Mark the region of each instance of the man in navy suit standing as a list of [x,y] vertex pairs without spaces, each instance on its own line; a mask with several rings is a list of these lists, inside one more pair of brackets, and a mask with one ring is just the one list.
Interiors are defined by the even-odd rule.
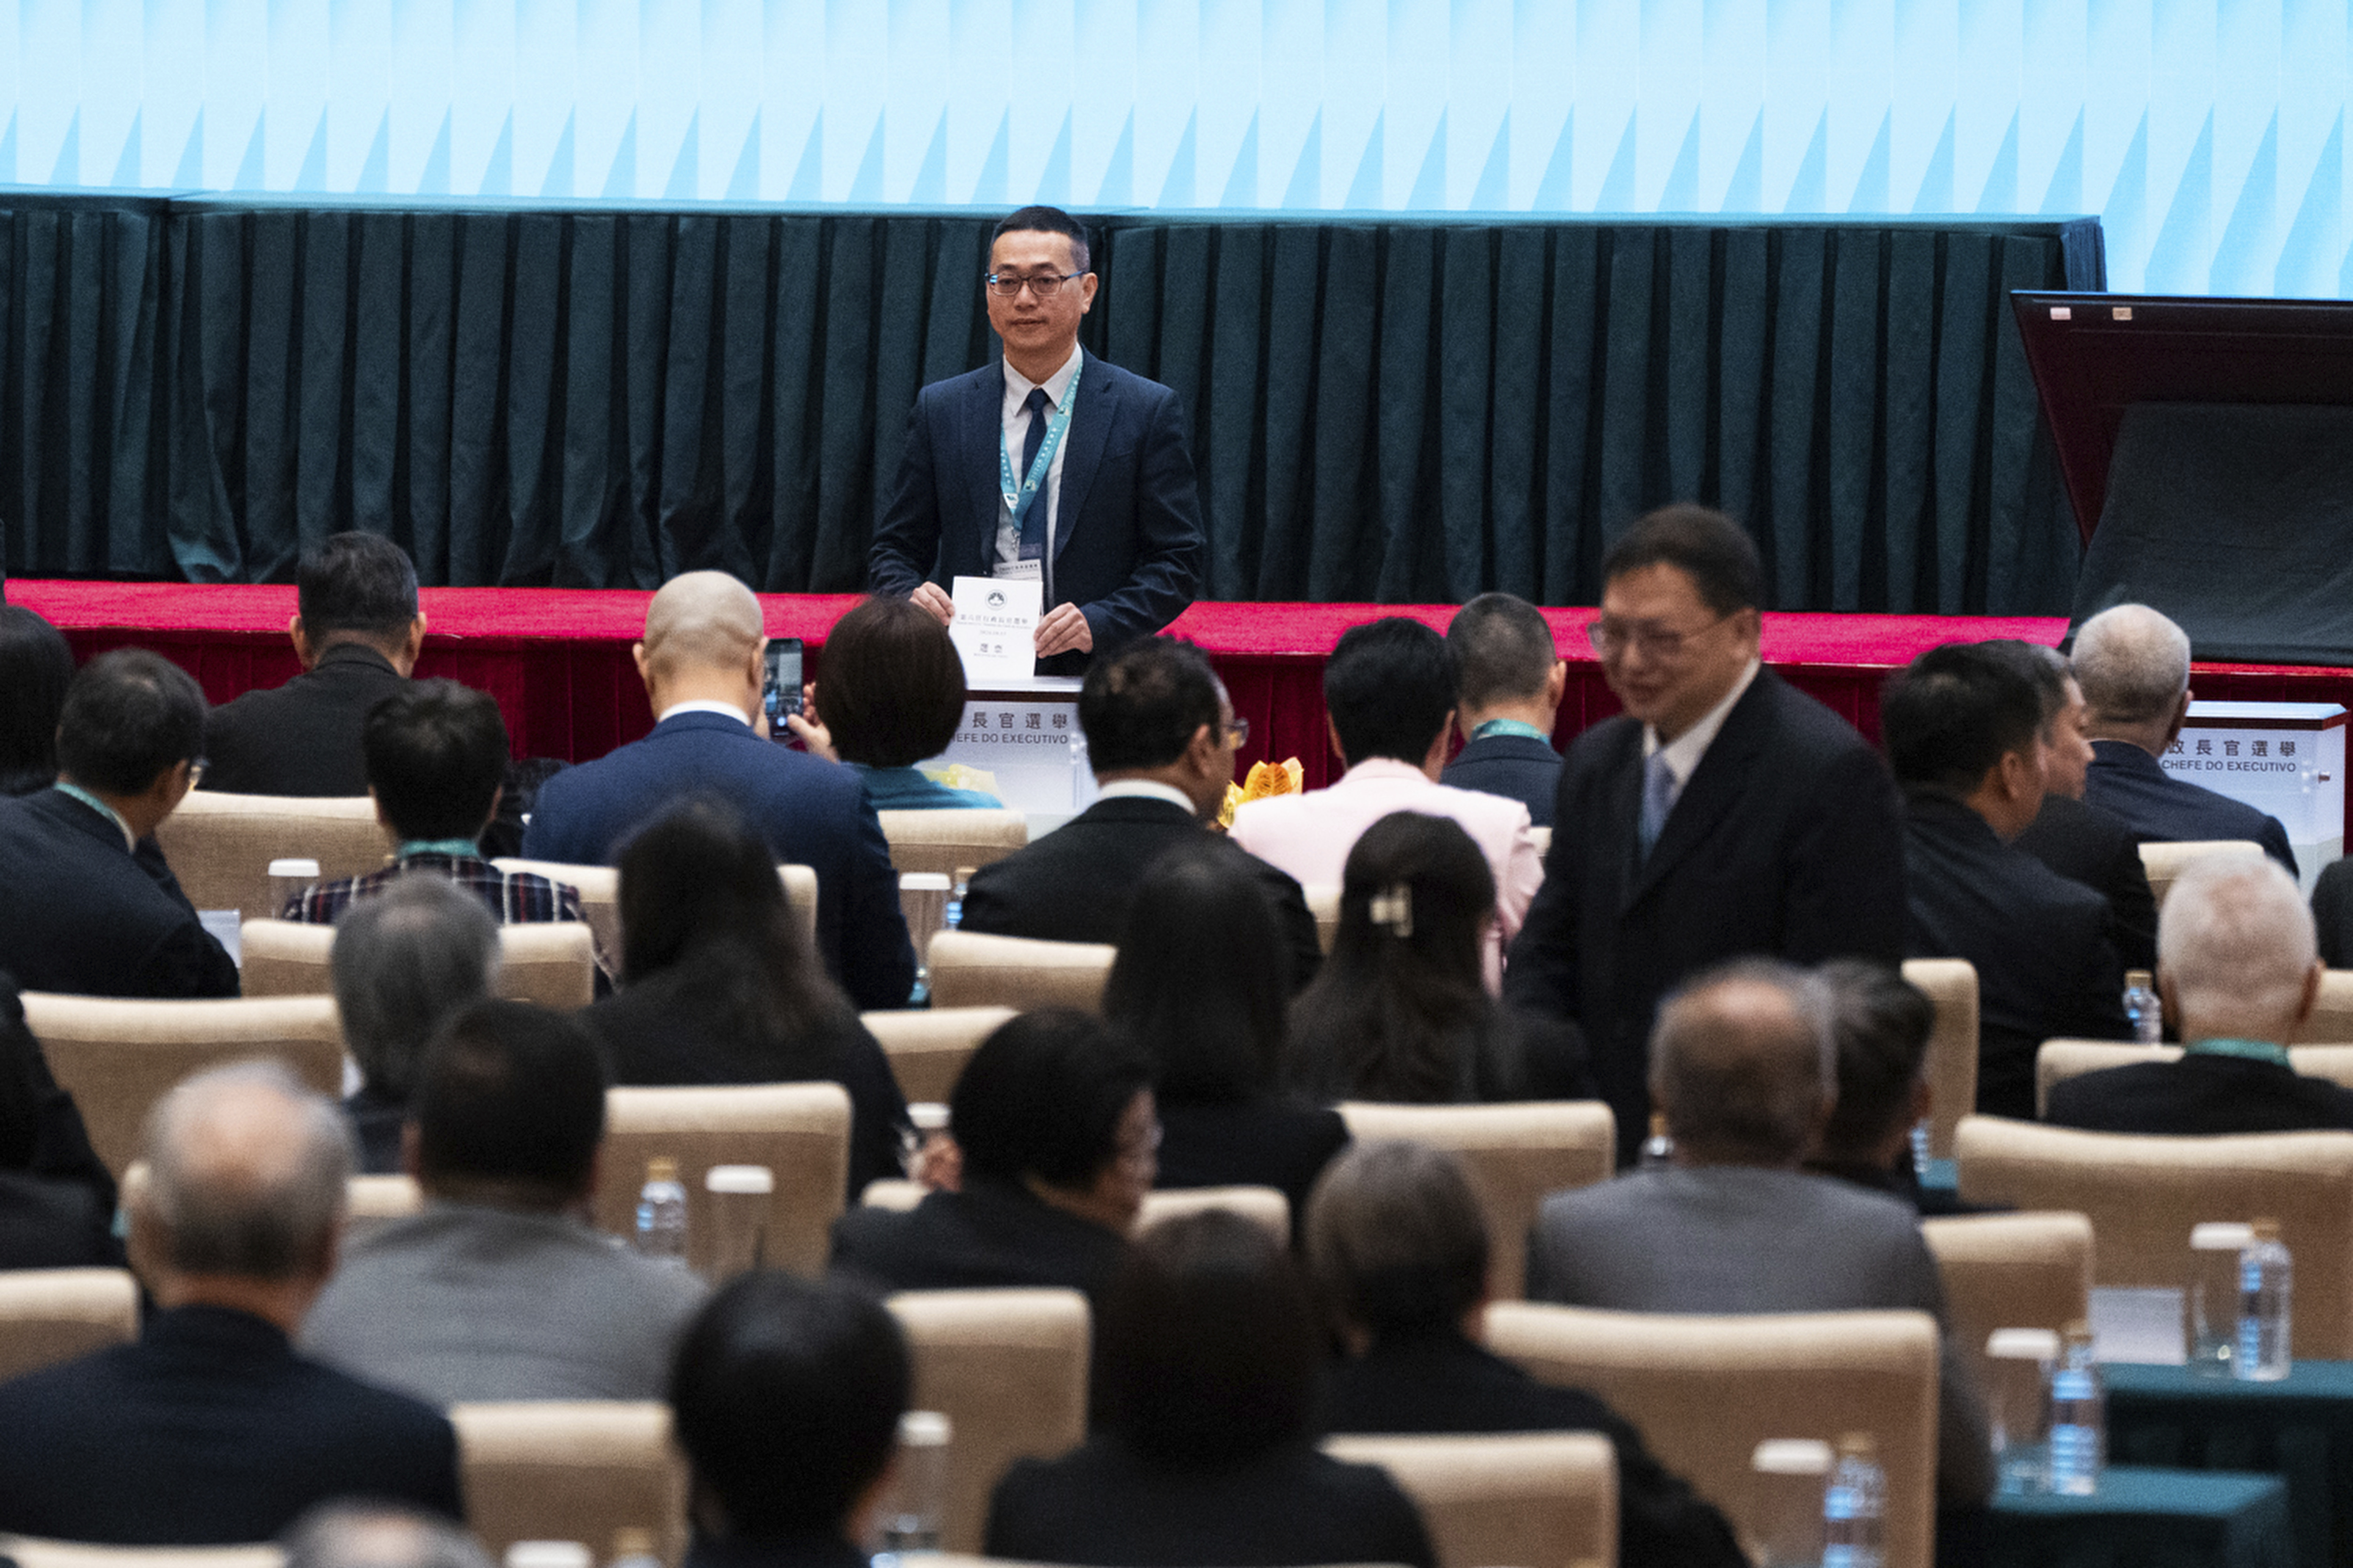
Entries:
[[657,721],[653,732],[599,759],[555,774],[541,789],[522,847],[525,858],[592,865],[612,865],[630,834],[682,798],[704,793],[727,801],[765,837],[778,862],[809,865],[818,876],[817,945],[828,968],[861,1010],[905,1006],[915,967],[886,841],[855,772],[767,740],[762,701],[765,638],[759,602],[746,586],[722,572],[685,573],[660,588],[649,606],[644,639],[631,649]]
[[899,475],[874,538],[869,574],[872,592],[910,596],[946,624],[955,615],[949,589],[955,576],[1041,579],[1045,611],[1034,635],[1039,674],[1081,674],[1092,655],[1160,631],[1193,600],[1205,539],[1183,411],[1175,393],[1079,349],[1079,328],[1098,290],[1083,227],[1060,209],[1031,205],[1008,216],[995,233],[985,285],[988,319],[1003,344],[1003,358],[976,371],[923,388],[911,418]]

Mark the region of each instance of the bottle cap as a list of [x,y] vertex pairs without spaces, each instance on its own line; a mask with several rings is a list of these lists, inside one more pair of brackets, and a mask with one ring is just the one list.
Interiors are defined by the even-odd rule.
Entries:
[[667,1156],[658,1156],[648,1161],[647,1178],[649,1182],[676,1182],[678,1175],[677,1163],[674,1158]]
[[2092,1326],[2087,1320],[2078,1319],[2066,1324],[2062,1334],[2063,1342],[2071,1344],[2092,1342],[2094,1337]]
[[2274,1243],[2281,1239],[2281,1223],[2274,1218],[2260,1217],[2251,1222],[2249,1228],[2253,1241],[2260,1243]]
[[2126,971],[2126,982],[2128,989],[2153,989],[2153,974],[2151,971],[2141,969],[2134,969]]
[[584,1543],[569,1541],[520,1541],[509,1545],[503,1560],[505,1568],[593,1568],[593,1555]]
[[2060,1336],[2050,1329],[2013,1327],[1995,1330],[1989,1337],[1986,1352],[1989,1359],[2045,1362],[2056,1359],[2060,1350]]
[[950,879],[944,874],[934,872],[909,872],[900,876],[900,888],[902,892],[945,892],[951,890]]
[[1856,1431],[1841,1434],[1837,1440],[1836,1448],[1841,1458],[1852,1457],[1870,1458],[1875,1457],[1875,1438],[1871,1433]]
[[705,1182],[706,1190],[712,1194],[763,1195],[772,1194],[775,1188],[774,1174],[768,1167],[755,1164],[730,1164],[712,1167],[706,1173]]
[[2193,1226],[2189,1245],[2193,1251],[2234,1253],[2243,1249],[2253,1238],[2252,1226],[2234,1222],[2203,1222]]
[[1752,1455],[1752,1471],[1762,1474],[1810,1476],[1826,1475],[1833,1463],[1831,1447],[1816,1439],[1767,1439],[1757,1444]]
[[945,1103],[927,1101],[909,1102],[907,1109],[911,1123],[918,1131],[928,1133],[946,1131],[950,1122],[950,1109]]
[[903,1413],[899,1423],[899,1439],[902,1446],[911,1447],[941,1447],[949,1443],[952,1436],[952,1423],[947,1415],[940,1412],[915,1410]]
[[634,1557],[649,1557],[657,1555],[656,1536],[652,1531],[640,1526],[628,1526],[617,1530],[613,1538],[611,1555],[615,1560]]
[[976,868],[966,866],[959,866],[955,868],[954,880],[959,883],[968,882],[976,871]]
[[273,859],[269,863],[267,875],[273,877],[319,879],[322,875],[320,864],[314,858],[287,858]]

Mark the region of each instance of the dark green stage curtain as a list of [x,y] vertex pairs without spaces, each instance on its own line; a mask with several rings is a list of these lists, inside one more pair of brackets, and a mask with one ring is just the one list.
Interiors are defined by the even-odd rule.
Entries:
[[[360,526],[406,545],[428,584],[647,587],[689,567],[722,567],[768,591],[854,591],[918,386],[985,363],[992,350],[977,283],[995,213],[375,208],[199,200],[10,211],[1,358],[14,447],[0,475],[10,572],[282,581],[304,541]],[[1205,597],[1449,602],[1496,586],[1550,603],[1591,601],[1605,542],[1646,508],[1677,498],[1724,505],[1757,532],[1783,608],[2063,613],[2077,553],[2003,294],[2011,288],[2100,288],[2097,223],[1759,225],[1151,216],[1102,220],[1089,347],[1180,391],[1190,415],[1212,544]]]

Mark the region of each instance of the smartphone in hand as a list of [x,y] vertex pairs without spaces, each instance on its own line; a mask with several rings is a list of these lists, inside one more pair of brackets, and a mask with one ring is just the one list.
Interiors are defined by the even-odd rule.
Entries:
[[804,646],[801,638],[771,638],[765,647],[763,704],[769,725],[771,739],[788,743],[794,738],[785,721],[786,716],[802,712]]

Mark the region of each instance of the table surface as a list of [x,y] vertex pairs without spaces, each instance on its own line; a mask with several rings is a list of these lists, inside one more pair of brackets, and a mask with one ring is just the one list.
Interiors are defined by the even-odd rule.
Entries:
[[2097,1491],[2088,1496],[2046,1493],[1998,1496],[1993,1503],[1996,1515],[2026,1518],[2095,1518],[2119,1515],[2212,1518],[2234,1515],[2276,1493],[2284,1506],[2285,1482],[2273,1475],[2122,1466],[2112,1466],[2102,1472]]
[[2286,1378],[2274,1382],[2242,1381],[2191,1373],[2186,1366],[2126,1363],[2105,1363],[2102,1369],[2108,1397],[2219,1401],[2353,1401],[2353,1361],[2296,1360]]

